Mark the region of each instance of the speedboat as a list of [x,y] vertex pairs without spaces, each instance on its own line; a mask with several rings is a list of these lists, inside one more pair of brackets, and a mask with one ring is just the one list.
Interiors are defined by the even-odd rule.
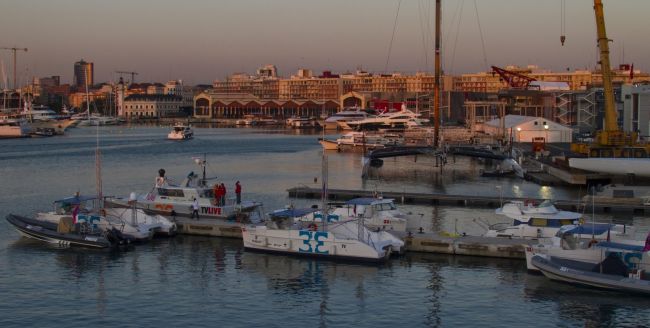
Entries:
[[82,247],[98,249],[110,248],[122,245],[126,245],[130,243],[129,239],[124,237],[117,229],[113,228],[106,230],[91,223],[91,221],[81,220],[77,223],[73,223],[72,218],[62,218],[57,223],[46,221],[33,219],[17,215],[10,214],[6,216],[6,220],[23,235],[30,238],[42,241],[62,247]]
[[555,236],[549,239],[543,240],[536,244],[525,247],[525,252],[528,270],[533,271],[538,270],[531,262],[534,255],[542,255],[593,263],[597,263],[611,253],[619,254],[624,263],[631,268],[642,265],[649,270],[650,266],[648,257],[643,255],[643,249],[648,242],[636,239],[635,234],[636,230],[630,226],[598,223],[585,223],[581,225],[569,225],[561,227]]
[[168,139],[173,140],[183,140],[192,139],[193,137],[193,132],[190,126],[182,123],[176,123],[173,127],[171,132],[168,135]]
[[319,209],[290,209],[279,210],[269,214],[269,219],[264,222],[242,226],[242,234],[245,249],[259,251],[331,259],[342,259],[373,262],[382,262],[387,260],[393,252],[401,252],[405,242],[385,231],[372,231],[363,225],[363,219],[347,219],[328,223],[312,221],[308,222],[298,218],[307,215],[312,215]]
[[613,253],[610,253],[596,264],[573,260],[561,259],[550,256],[536,255],[531,260],[532,264],[548,278],[554,280],[587,287],[592,287],[620,292],[629,293],[650,295],[650,275],[643,269],[630,269],[622,262],[620,257]]
[[334,140],[325,138],[319,139],[319,143],[322,145],[324,150],[372,150],[401,144],[403,142],[403,138],[398,135],[370,134],[363,132],[352,131],[354,132],[349,132]]
[[219,203],[215,197],[214,189],[208,185],[205,175],[205,160],[195,159],[203,168],[203,178],[191,171],[180,184],[175,184],[164,177],[164,170],[160,169],[156,183],[150,192],[141,194],[132,193],[128,198],[115,197],[107,198],[105,202],[107,206],[114,207],[135,208],[144,210],[148,213],[159,214],[169,218],[182,217],[191,217],[193,210],[192,206],[195,198],[199,206],[199,218],[247,220],[252,212],[263,204],[258,202],[242,200],[239,205],[234,198],[226,198],[223,203]]
[[100,208],[96,205],[100,202],[95,196],[75,196],[54,201],[54,211],[37,213],[35,219],[38,220],[53,223],[58,223],[63,218],[69,218],[75,221],[87,221],[105,230],[115,228],[124,235],[135,241],[146,241],[152,238],[157,231],[162,230],[164,226],[166,231],[176,231],[175,224],[162,217],[149,216],[141,210],[131,209],[122,209]]
[[558,210],[550,200],[546,200],[538,205],[533,205],[532,202],[514,201],[508,202],[494,212],[499,215],[505,216],[511,220],[510,222],[500,223],[490,225],[484,236],[489,237],[528,238],[528,239],[549,238],[553,237],[562,226],[579,223],[583,217],[582,213]]

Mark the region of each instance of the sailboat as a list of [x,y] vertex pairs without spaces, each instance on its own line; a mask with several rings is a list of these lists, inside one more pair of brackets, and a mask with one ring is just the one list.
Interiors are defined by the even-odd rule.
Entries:
[[400,252],[404,246],[404,242],[386,231],[372,231],[364,225],[364,217],[352,218],[336,221],[323,220],[319,221],[314,220],[310,222],[300,218],[311,214],[314,218],[319,215],[329,217],[325,202],[327,198],[327,166],[326,155],[323,154],[323,202],[320,212],[316,209],[299,209],[291,208],[275,211],[268,214],[268,220],[255,224],[249,224],[242,226],[242,235],[245,249],[273,253],[278,253],[328,259],[340,259],[369,262],[384,262],[389,258],[392,252]]

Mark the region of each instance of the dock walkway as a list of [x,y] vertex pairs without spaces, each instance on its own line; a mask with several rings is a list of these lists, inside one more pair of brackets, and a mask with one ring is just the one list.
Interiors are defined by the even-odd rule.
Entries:
[[[504,202],[516,200],[541,202],[545,199],[510,197],[495,195],[458,195],[438,193],[422,193],[382,191],[380,193],[382,197],[396,199],[398,203],[407,204],[432,205],[443,205],[498,208]],[[595,200],[593,207],[596,211],[607,212],[614,210],[621,211],[632,211],[636,213],[643,213],[650,208],[649,206],[625,203],[599,202]],[[360,197],[374,197],[376,192],[368,190],[328,189],[328,197],[332,200],[347,200]],[[297,186],[287,190],[290,197],[312,199],[320,199],[322,190],[319,188],[312,188],[304,186]],[[553,200],[554,205],[561,209],[573,211],[580,211],[586,204],[580,200]],[[588,204],[591,209],[592,205],[593,204]]]

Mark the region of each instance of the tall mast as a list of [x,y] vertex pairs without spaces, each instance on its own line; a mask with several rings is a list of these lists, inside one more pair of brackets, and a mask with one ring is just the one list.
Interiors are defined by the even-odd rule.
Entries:
[[439,144],[440,116],[440,80],[441,62],[440,58],[441,26],[441,0],[436,0],[436,4],[435,21],[436,25],[435,38],[435,65],[434,88],[434,147],[438,148]]

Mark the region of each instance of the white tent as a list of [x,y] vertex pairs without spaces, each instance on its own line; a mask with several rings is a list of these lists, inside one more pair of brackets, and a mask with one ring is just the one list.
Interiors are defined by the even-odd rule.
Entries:
[[523,116],[517,115],[506,115],[503,120],[503,125],[501,119],[498,118],[485,123],[484,130],[487,134],[496,135],[501,135],[505,133],[506,138],[512,137],[514,142],[532,142],[533,138],[540,137],[544,137],[547,143],[568,143],[572,142],[572,129],[563,125],[547,119],[538,117]]

